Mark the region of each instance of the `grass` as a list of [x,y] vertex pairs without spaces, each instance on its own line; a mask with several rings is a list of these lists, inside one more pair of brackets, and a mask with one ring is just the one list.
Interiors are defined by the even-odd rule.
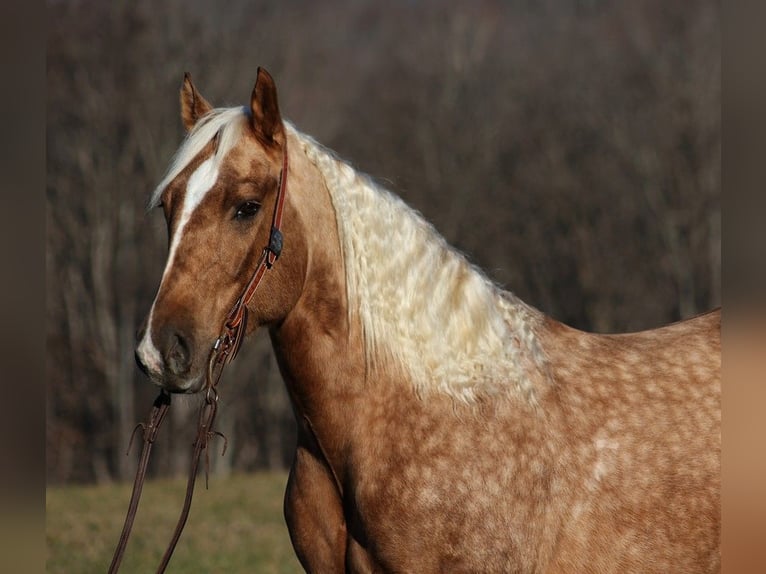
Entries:
[[[168,573],[230,573],[249,572],[282,574],[303,572],[294,554],[282,513],[282,502],[287,475],[262,473],[221,478],[211,477],[209,490],[205,490],[203,476],[199,477],[188,521],[168,568]],[[131,484],[48,487],[46,499],[46,523],[47,573],[103,573],[107,571],[121,530],[130,496]],[[147,481],[120,571],[127,574],[154,572],[170,539],[182,505],[185,491],[185,479]]]

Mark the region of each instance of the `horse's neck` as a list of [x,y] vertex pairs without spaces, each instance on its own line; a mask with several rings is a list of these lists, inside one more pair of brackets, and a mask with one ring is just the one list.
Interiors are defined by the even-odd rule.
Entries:
[[[374,372],[377,386],[388,380],[404,379],[418,394],[443,393],[463,402],[471,402],[480,394],[512,394],[528,398],[533,397],[532,373],[543,359],[534,334],[540,315],[508,293],[502,292],[444,241],[432,226],[395,196],[377,186],[308,139],[297,136],[293,149],[300,148],[311,193],[312,221],[324,231],[311,244],[318,261],[308,273],[303,301],[309,303],[298,309],[297,315],[314,315],[296,336],[307,340],[320,333],[315,343],[327,350],[321,361],[344,362],[345,376],[355,372],[363,386]],[[301,359],[303,366],[317,357],[318,350],[308,351],[309,356]]]
[[346,464],[344,452],[354,439],[355,418],[362,416],[360,407],[366,400],[365,392],[375,392],[364,385],[367,378],[363,343],[358,322],[349,321],[346,311],[342,266],[331,265],[332,258],[326,258],[321,267],[314,261],[303,295],[297,304],[281,324],[270,331],[275,354],[292,403],[298,425],[300,445],[312,451],[314,456],[325,461],[338,481],[337,471],[342,473]]

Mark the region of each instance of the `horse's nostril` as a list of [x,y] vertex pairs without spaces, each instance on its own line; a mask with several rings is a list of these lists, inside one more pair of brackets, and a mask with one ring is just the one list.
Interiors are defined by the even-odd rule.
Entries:
[[191,357],[190,347],[186,339],[178,333],[174,333],[169,340],[170,345],[167,351],[166,361],[170,371],[176,375],[182,375],[187,373],[190,367]]

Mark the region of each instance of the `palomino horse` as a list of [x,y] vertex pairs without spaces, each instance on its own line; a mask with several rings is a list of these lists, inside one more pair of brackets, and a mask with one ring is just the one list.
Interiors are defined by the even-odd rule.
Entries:
[[194,393],[204,388],[211,349],[269,243],[274,210],[283,207],[281,254],[248,301],[249,332],[266,325],[296,414],[298,441],[285,496],[285,516],[294,548],[305,570],[312,572],[628,572],[695,573],[720,571],[720,310],[647,332],[617,335],[586,334],[555,321],[496,286],[447,244],[420,215],[281,118],[273,79],[260,68],[249,106],[214,110],[186,77],[181,92],[181,116],[189,133],[150,202],[164,209],[171,238],[167,264],[137,348],[137,358],[154,383],[172,392]]

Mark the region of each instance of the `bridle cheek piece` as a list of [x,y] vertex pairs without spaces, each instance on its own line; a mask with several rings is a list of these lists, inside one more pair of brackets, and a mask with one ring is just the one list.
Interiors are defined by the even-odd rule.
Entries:
[[[207,487],[209,465],[208,442],[214,436],[222,437],[224,441],[222,454],[226,452],[227,441],[223,434],[213,429],[218,406],[218,395],[217,388],[225,365],[236,357],[246,333],[248,314],[248,306],[267,270],[271,269],[282,252],[283,240],[281,229],[288,170],[288,153],[286,139],[283,146],[283,158],[268,245],[264,247],[257,266],[244,290],[225,319],[221,334],[214,343],[209,358],[205,384],[205,399],[200,409],[197,434],[193,447],[192,459],[184,504],[171,540],[157,570],[158,574],[165,571],[187,520],[191,504],[201,453],[206,452],[205,470]],[[143,430],[143,446],[123,529],[108,572],[112,574],[118,571],[132,527],[139,503],[152,446],[156,439],[161,424],[170,406],[170,395],[163,389],[155,400],[147,422],[138,424],[132,433],[128,448],[128,453],[138,428]]]

